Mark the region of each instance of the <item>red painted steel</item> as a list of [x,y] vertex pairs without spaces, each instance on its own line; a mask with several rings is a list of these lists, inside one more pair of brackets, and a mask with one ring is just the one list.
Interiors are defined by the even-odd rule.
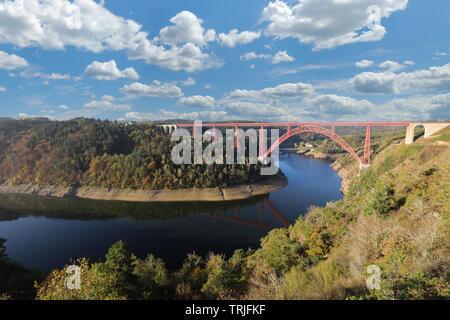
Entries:
[[307,132],[312,133],[317,133],[322,134],[332,139],[338,143],[356,159],[359,163],[363,163],[359,157],[356,153],[346,141],[338,135],[334,133],[330,130],[322,127],[308,126],[303,126],[292,129],[277,140],[273,144],[265,154],[263,157],[266,157],[272,153],[276,148],[278,148],[280,144],[288,139],[293,136],[298,134]]
[[370,165],[370,143],[371,139],[370,134],[371,134],[370,130],[370,126],[367,126],[366,131],[365,143],[364,150],[363,164],[366,165]]
[[[369,126],[373,127],[382,126],[394,126],[405,127],[410,125],[410,122],[320,122],[298,123],[263,123],[259,122],[251,123],[209,123],[205,122],[201,124],[204,127],[258,127],[262,126],[267,127],[283,127],[310,126],[319,126],[323,127],[342,126],[361,126],[365,127],[369,125]],[[184,127],[184,128],[188,127],[189,128],[194,126],[194,123],[185,123],[181,124],[173,124],[176,126],[181,128]]]
[[[370,127],[380,127],[384,126],[395,127],[393,126],[405,127],[409,126],[411,122],[321,122],[299,123],[265,123],[261,122],[247,123],[213,123],[201,122],[202,127],[212,127],[214,130],[214,141],[215,139],[215,127],[234,127],[236,131],[240,127],[260,127],[259,144],[259,154],[260,158],[268,157],[280,144],[289,138],[297,134],[305,132],[317,133],[322,134],[332,139],[338,143],[348,152],[361,164],[370,165]],[[341,127],[344,126],[366,126],[366,135],[363,160],[362,161],[353,149],[345,140],[335,133],[335,127]],[[280,138],[264,153],[264,127],[287,127],[287,133]],[[187,128],[192,127],[195,136],[195,130],[197,126],[193,123],[175,124],[175,126],[182,128]],[[235,146],[238,146],[236,134],[235,139]],[[324,128],[325,127],[331,127],[331,130]]]

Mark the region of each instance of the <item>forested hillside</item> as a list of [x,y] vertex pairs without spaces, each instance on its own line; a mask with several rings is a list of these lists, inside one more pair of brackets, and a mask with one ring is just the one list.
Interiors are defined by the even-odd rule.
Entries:
[[260,178],[258,165],[187,165],[175,166],[171,160],[171,150],[175,143],[170,141],[170,135],[166,134],[156,125],[142,123],[133,125],[129,125],[108,121],[80,118],[68,121],[51,121],[44,119],[34,119],[22,120],[0,119],[0,182],[6,182],[10,184],[38,184],[64,186],[97,186],[115,188],[148,189],[157,190],[167,188],[171,189],[178,188],[229,186],[254,182]]
[[[113,245],[102,262],[92,264],[84,259],[79,261],[82,271],[83,290],[66,290],[64,282],[65,269],[54,271],[39,287],[37,299],[299,299],[448,299],[450,295],[449,273],[450,267],[449,245],[450,241],[450,175],[450,128],[433,138],[421,139],[410,146],[389,139],[379,143],[374,152],[373,166],[360,172],[356,163],[347,155],[338,160],[338,166],[345,170],[351,186],[343,200],[331,203],[324,207],[312,207],[290,227],[271,231],[261,242],[261,247],[256,250],[237,250],[231,258],[212,253],[209,257],[200,257],[194,254],[188,255],[181,269],[173,273],[166,269],[163,261],[150,254],[144,259],[137,259],[125,243],[119,242]],[[369,290],[365,281],[370,275],[367,266],[376,265],[380,271],[380,288]]]

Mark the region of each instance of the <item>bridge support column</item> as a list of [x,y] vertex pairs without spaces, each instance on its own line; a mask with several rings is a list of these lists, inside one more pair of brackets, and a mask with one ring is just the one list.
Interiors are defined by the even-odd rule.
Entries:
[[416,126],[417,125],[411,124],[406,128],[405,143],[407,145],[412,144],[414,141],[414,130]]
[[365,143],[364,150],[363,162],[362,165],[369,166],[370,166],[370,145],[371,139],[370,135],[371,133],[370,126],[367,126],[366,131]]
[[264,146],[265,143],[264,138],[264,127],[262,124],[261,127],[259,131],[259,157],[261,160],[265,153]]

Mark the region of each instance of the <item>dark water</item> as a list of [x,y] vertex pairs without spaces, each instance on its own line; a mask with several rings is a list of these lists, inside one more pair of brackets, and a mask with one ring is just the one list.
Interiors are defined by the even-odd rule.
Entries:
[[195,203],[159,204],[100,201],[81,199],[69,199],[47,198],[19,195],[0,195],[0,238],[6,238],[6,252],[11,259],[18,260],[27,268],[36,268],[44,272],[69,264],[71,258],[88,257],[95,261],[101,259],[113,243],[119,240],[128,242],[137,256],[143,258],[149,252],[163,259],[171,270],[179,267],[187,253],[194,252],[204,256],[210,251],[230,255],[237,248],[259,247],[259,240],[273,228],[280,227],[293,222],[312,205],[323,205],[330,201],[341,199],[340,187],[341,179],[329,166],[328,162],[299,157],[298,155],[286,153],[280,155],[280,167],[289,180],[288,187],[267,196],[244,201],[217,203]]

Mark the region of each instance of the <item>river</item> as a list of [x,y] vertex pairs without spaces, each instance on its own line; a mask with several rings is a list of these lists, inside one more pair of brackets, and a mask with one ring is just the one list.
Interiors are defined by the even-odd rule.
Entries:
[[138,203],[76,199],[47,198],[21,195],[0,195],[0,238],[8,239],[5,244],[6,252],[11,259],[21,262],[24,267],[38,269],[45,273],[70,263],[70,258],[87,257],[94,261],[102,259],[110,246],[116,241],[121,240],[128,242],[136,255],[142,258],[151,253],[165,261],[168,268],[173,270],[179,268],[187,253],[195,252],[205,257],[210,251],[230,255],[236,248],[257,248],[261,239],[272,229],[292,223],[312,205],[321,206],[328,202],[341,199],[340,187],[341,179],[331,168],[329,162],[303,157],[293,153],[281,153],[279,166],[289,180],[287,187],[269,195],[248,200],[218,203]]

